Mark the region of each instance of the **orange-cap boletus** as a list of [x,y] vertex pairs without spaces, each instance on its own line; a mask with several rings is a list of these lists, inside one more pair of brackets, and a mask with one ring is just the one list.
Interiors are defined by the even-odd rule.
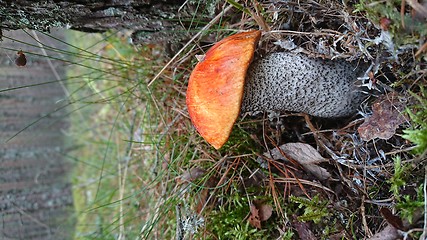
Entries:
[[311,58],[303,54],[296,54],[284,52],[277,52],[271,53],[251,63],[255,49],[261,35],[260,31],[250,31],[233,35],[222,40],[208,50],[203,60],[197,64],[190,77],[187,92],[187,104],[190,117],[197,130],[207,142],[218,149],[225,143],[240,112],[269,111],[288,111],[303,112],[317,117],[332,118],[348,116],[356,112],[358,107],[366,96],[356,88],[355,83],[358,77],[363,75],[366,68],[343,60],[336,61]]

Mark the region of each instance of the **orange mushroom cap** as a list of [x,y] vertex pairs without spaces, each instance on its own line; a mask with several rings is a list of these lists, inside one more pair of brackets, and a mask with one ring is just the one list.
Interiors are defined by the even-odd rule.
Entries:
[[243,96],[244,84],[247,70],[254,54],[255,48],[261,36],[261,32],[256,30],[240,33],[227,37],[216,44],[207,51],[204,59],[197,64],[190,77],[186,97],[186,101],[191,120],[193,124],[202,137],[215,148],[218,149],[227,141],[233,126],[238,117],[240,110]]

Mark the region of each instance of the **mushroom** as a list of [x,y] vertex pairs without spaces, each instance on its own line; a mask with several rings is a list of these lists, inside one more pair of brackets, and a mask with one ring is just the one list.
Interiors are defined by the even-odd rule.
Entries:
[[261,35],[261,31],[250,31],[233,35],[222,40],[208,50],[203,60],[197,64],[191,75],[189,80],[186,98],[189,114],[193,124],[204,139],[216,149],[220,149],[228,139],[234,124],[241,112],[268,111],[290,111],[307,113],[313,116],[328,118],[344,117],[353,114],[366,96],[354,86],[358,77],[364,73],[365,69],[349,62],[326,60],[311,58],[305,55],[282,52],[272,53],[251,63],[255,49]]

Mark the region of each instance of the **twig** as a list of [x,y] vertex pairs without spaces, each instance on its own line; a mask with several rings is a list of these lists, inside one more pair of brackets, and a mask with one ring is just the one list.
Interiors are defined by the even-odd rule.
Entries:
[[308,114],[304,114],[303,116],[308,127],[312,133],[316,142],[319,147],[321,147],[335,160],[339,159],[338,155],[337,155],[321,141],[323,137],[320,133],[314,126],[312,123]]
[[423,52],[427,49],[427,42],[425,42],[419,49],[415,54],[414,56],[417,57]]
[[365,202],[366,196],[364,195],[362,195],[362,199],[360,208],[362,220],[362,222],[366,236],[371,237],[373,235],[368,226],[366,219],[365,206]]
[[125,188],[128,170],[129,168],[129,162],[131,158],[132,148],[134,142],[133,139],[133,131],[135,123],[136,114],[135,113],[133,119],[132,124],[130,130],[130,134],[131,138],[125,155],[125,165],[123,170],[122,167],[121,161],[119,158],[118,165],[118,171],[119,193],[119,198],[120,202],[119,207],[119,223],[120,225],[119,230],[119,234],[118,239],[120,240],[124,240],[126,235],[125,232],[125,224],[124,220],[123,201],[125,192]]
[[274,30],[270,31],[270,34],[277,33],[281,34],[294,35],[304,35],[321,36],[342,36],[343,34],[339,32],[330,30],[324,30],[316,32],[306,32],[287,30]]
[[[412,234],[414,232],[420,232],[424,230],[420,228],[414,228],[407,231],[408,232],[403,232],[404,233],[400,234],[404,236],[403,240],[408,240],[413,238],[410,238],[410,234]],[[419,239],[421,240],[425,240],[425,238],[420,237]],[[403,231],[399,231],[401,232]]]
[[427,8],[418,2],[419,1],[413,0],[406,0],[406,2],[418,13],[423,15],[421,16],[425,18],[427,15]]
[[335,191],[331,190],[331,189],[326,187],[321,184],[307,180],[301,179],[291,178],[275,177],[277,178],[273,178],[270,180],[276,183],[294,183],[298,184],[299,183],[310,186],[316,187],[325,191],[335,194]]
[[400,15],[401,19],[401,24],[403,29],[405,29],[405,23],[404,19],[405,11],[405,0],[402,0],[401,3]]

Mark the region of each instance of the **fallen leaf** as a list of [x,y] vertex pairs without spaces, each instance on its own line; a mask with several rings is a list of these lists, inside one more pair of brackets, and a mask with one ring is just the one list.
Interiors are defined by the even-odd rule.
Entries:
[[308,223],[302,222],[293,222],[292,224],[293,226],[296,230],[299,236],[299,239],[310,240],[315,240],[317,239],[313,233],[309,228],[309,227]]
[[251,204],[250,207],[250,212],[249,221],[250,225],[258,229],[261,229],[261,223],[259,215],[259,211],[254,204]]
[[206,55],[204,54],[202,55],[195,55],[195,56],[198,61],[198,62],[202,62],[205,58]]
[[388,31],[391,23],[393,22],[388,18],[384,17],[383,16],[380,20],[380,25],[381,29],[385,30],[383,31]]
[[381,215],[382,215],[387,222],[395,228],[397,229],[404,230],[403,223],[401,218],[393,214],[388,208],[382,207],[380,210]]
[[209,195],[209,189],[206,188],[198,192],[195,198],[197,202],[196,207],[195,205],[195,210],[197,214],[200,214],[205,206]]
[[198,179],[204,175],[206,171],[203,169],[196,167],[195,167],[183,173],[182,175],[177,178],[177,182],[181,183],[182,182],[192,182]]
[[[293,160],[297,162],[308,172],[312,174],[320,180],[325,180],[331,177],[330,173],[322,167],[315,165],[322,162],[328,161],[322,157],[313,147],[307,144],[301,143],[288,143],[280,146],[280,150],[277,148],[271,149],[270,152],[264,153],[267,158],[276,159],[280,159],[286,161]],[[261,156],[256,161],[260,162],[264,161]]]
[[20,67],[24,67],[26,65],[27,61],[26,57],[23,51],[21,50],[17,52],[18,57],[15,60],[15,64]]
[[264,203],[264,201],[258,200],[254,200],[253,202],[257,209],[258,209],[258,213],[260,221],[266,221],[272,216],[272,212],[273,210],[271,205]]
[[372,107],[373,115],[367,118],[363,124],[359,126],[358,131],[362,140],[367,141],[377,138],[387,140],[391,138],[394,134],[399,125],[405,122],[406,120],[402,113],[406,105],[400,101],[398,95],[393,93],[391,94],[382,96],[374,102]]
[[217,180],[214,176],[211,176],[203,185],[204,188],[200,191],[197,192],[195,197],[194,198],[196,201],[197,202],[196,207],[196,211],[199,215],[206,206],[214,203],[214,201],[208,201],[211,194],[211,189],[216,186],[217,186],[218,182],[218,178]]
[[328,237],[329,240],[338,240],[347,239],[351,239],[350,235],[349,237],[345,230],[341,230],[343,231],[336,233],[329,236]]
[[389,224],[381,231],[375,234],[375,235],[368,239],[369,240],[391,240],[400,239],[402,236],[398,231],[396,228]]

